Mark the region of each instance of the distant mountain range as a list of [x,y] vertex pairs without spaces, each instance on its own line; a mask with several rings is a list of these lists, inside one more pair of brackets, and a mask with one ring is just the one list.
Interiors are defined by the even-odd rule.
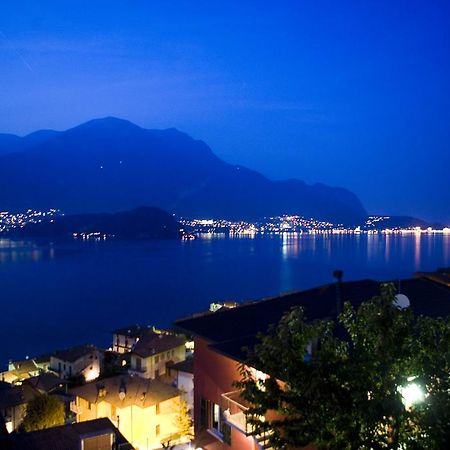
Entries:
[[119,239],[173,239],[180,238],[179,225],[171,215],[160,209],[148,207],[141,207],[134,210],[111,214],[106,213],[98,214],[85,214],[66,216],[59,216],[36,223],[30,223],[21,228],[13,228],[7,235],[14,237],[26,237],[45,238],[49,237],[72,238],[74,233],[82,237],[88,237],[94,233],[98,233]]
[[70,214],[82,213],[115,212],[150,204],[183,217],[226,218],[231,220],[254,219],[285,214],[294,214],[348,224],[362,223],[368,214],[355,194],[343,188],[331,187],[321,184],[309,185],[299,180],[272,181],[260,174],[245,167],[228,164],[216,156],[204,142],[196,140],[175,129],[151,130],[141,128],[130,122],[114,118],[105,118],[91,121],[63,132],[44,130],[22,137],[11,135],[0,135],[0,210],[19,210],[30,208],[45,210],[54,206]]

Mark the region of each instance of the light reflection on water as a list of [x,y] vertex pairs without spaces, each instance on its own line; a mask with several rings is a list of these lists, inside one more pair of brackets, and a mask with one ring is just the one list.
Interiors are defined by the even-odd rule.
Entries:
[[[223,234],[216,235],[210,234],[204,234],[200,236],[199,241],[229,240],[254,240],[269,239],[273,241],[279,240],[281,253],[283,260],[300,257],[305,254],[313,256],[332,258],[342,252],[349,252],[348,257],[353,258],[358,255],[366,258],[367,262],[383,261],[388,264],[392,259],[406,260],[412,257],[416,269],[420,268],[422,257],[432,258],[439,255],[446,264],[450,264],[450,235],[420,234],[355,234],[351,235],[337,234],[306,234],[291,232],[293,233],[270,234],[262,235],[254,234],[227,236]],[[26,261],[33,262],[49,259],[55,259],[58,255],[58,246],[51,243],[17,240],[0,239],[0,263],[22,262]],[[93,243],[80,243],[75,244],[88,248]],[[251,254],[256,250],[251,246],[245,249]]]
[[[410,277],[416,271],[430,271],[450,264],[450,235],[425,234],[419,235],[343,235],[290,233],[241,236],[208,236],[191,241],[169,241],[41,242],[0,240],[0,283],[3,302],[0,317],[0,329],[5,335],[14,337],[0,352],[0,365],[9,358],[53,350],[56,336],[60,347],[91,341],[103,345],[110,345],[110,331],[117,327],[144,321],[166,327],[175,319],[207,308],[211,301],[257,299],[293,290],[306,289],[333,281],[333,269],[344,270],[344,280],[368,278],[379,280],[389,280]],[[16,325],[20,319],[21,328],[19,333]]]
[[55,256],[55,252],[53,246],[42,247],[36,243],[29,241],[19,241],[3,239],[0,239],[0,264],[5,263],[15,263],[27,261],[34,262],[38,262],[43,259],[53,259]]
[[[326,256],[330,259],[343,252],[348,252],[349,260],[357,255],[364,258],[369,262],[380,262],[389,263],[395,260],[404,261],[414,261],[413,267],[418,271],[424,258],[431,259],[435,258],[442,259],[445,264],[450,264],[450,234],[380,234],[305,234],[292,232],[279,234],[267,235],[270,239],[279,239],[281,252],[283,259],[296,258],[306,253],[320,257]],[[261,239],[261,235],[246,235],[241,237],[234,236],[233,239]]]

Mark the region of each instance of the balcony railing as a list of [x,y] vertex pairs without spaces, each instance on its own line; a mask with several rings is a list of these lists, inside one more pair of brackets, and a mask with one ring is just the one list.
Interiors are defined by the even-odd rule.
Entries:
[[232,426],[248,436],[252,433],[252,426],[248,424],[246,414],[250,406],[240,395],[240,391],[233,391],[222,394],[222,399],[223,419],[231,426]]

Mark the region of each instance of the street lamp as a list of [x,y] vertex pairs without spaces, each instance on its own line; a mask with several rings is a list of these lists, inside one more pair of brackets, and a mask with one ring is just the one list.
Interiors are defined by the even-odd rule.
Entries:
[[413,381],[416,377],[408,377],[408,384],[404,386],[399,386],[398,390],[402,397],[402,401],[406,409],[410,409],[413,406],[424,401],[426,395],[422,387],[417,383]]

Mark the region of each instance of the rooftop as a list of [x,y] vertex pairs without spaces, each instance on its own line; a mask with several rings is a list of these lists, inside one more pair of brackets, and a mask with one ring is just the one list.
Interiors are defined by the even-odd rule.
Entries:
[[94,345],[90,344],[86,344],[75,347],[61,350],[57,350],[50,355],[63,361],[74,362],[83,357],[89,355],[98,350]]
[[[337,284],[333,283],[308,290],[290,293],[262,300],[244,303],[234,309],[221,309],[216,312],[210,312],[179,320],[175,322],[175,326],[204,339],[217,351],[233,358],[241,361],[246,359],[246,353],[241,349],[246,346],[251,348],[257,341],[256,335],[260,332],[266,332],[270,325],[278,323],[284,313],[295,306],[302,306],[305,310],[306,317],[311,320],[337,317]],[[443,284],[435,282],[427,278],[414,278],[397,281],[394,283],[399,293],[405,294],[409,299],[414,312],[419,315],[440,316],[450,315],[450,289]],[[342,301],[348,301],[357,306],[380,293],[380,282],[372,280],[342,282],[340,289]]]
[[[180,391],[173,387],[158,380],[145,379],[137,376],[123,375],[113,377],[104,379],[86,384],[82,386],[71,389],[70,394],[78,396],[92,403],[107,402],[119,408],[125,408],[132,405],[138,406],[142,408],[146,408],[172,398],[176,397],[180,395]],[[119,393],[124,392],[123,399]]]
[[185,344],[186,340],[183,338],[172,334],[164,333],[150,333],[142,336],[132,349],[132,352],[144,358],[170,350]]
[[82,439],[90,438],[108,434],[114,434],[116,439],[117,448],[121,450],[130,450],[134,449],[109,419],[103,418],[94,420],[60,426],[38,431],[23,433],[15,433],[10,436],[10,450],[80,450]]
[[193,374],[193,358],[189,358],[187,359],[171,365],[170,364],[170,369],[172,369],[176,370],[180,372],[184,372]]
[[50,372],[45,372],[36,376],[29,378],[22,383],[26,384],[40,391],[49,392],[62,386],[67,383],[65,380],[63,380],[54,374]]
[[30,386],[25,384],[21,385],[13,385],[4,382],[0,382],[0,410],[4,410],[8,408],[24,404],[31,400],[36,396],[37,392]]

